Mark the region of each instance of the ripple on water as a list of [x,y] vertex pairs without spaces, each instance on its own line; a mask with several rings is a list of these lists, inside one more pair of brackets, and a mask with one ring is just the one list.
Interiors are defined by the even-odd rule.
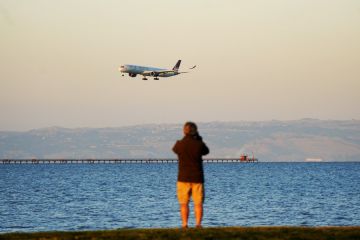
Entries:
[[[176,198],[175,187],[177,172],[177,164],[138,164],[110,165],[103,164],[85,165],[57,165],[0,165],[0,232],[27,231],[75,230],[154,227],[178,227],[180,223],[179,209]],[[204,206],[204,226],[219,226],[290,225],[318,226],[331,225],[360,225],[360,181],[359,177],[360,163],[260,163],[256,164],[205,164],[206,192],[206,200]],[[194,224],[192,203],[191,205],[190,224]]]

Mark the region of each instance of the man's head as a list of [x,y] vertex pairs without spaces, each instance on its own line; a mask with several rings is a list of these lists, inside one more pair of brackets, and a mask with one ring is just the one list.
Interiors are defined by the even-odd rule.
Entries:
[[191,122],[186,122],[183,129],[184,135],[188,135],[193,136],[198,135],[197,126],[195,123]]

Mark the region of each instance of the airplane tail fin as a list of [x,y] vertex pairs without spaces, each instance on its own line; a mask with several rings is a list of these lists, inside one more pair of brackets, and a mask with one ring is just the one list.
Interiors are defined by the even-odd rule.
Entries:
[[173,68],[174,71],[178,71],[181,63],[181,60],[178,60],[176,64]]

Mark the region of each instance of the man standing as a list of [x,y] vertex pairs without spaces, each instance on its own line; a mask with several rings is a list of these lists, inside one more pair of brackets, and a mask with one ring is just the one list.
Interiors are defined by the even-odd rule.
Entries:
[[203,214],[204,188],[204,174],[203,169],[202,156],[208,154],[209,150],[205,143],[203,142],[201,137],[198,133],[196,124],[192,122],[186,122],[183,128],[184,136],[182,140],[177,141],[172,150],[178,155],[178,168],[177,191],[177,195],[180,206],[180,211],[182,222],[182,227],[186,229],[188,225],[189,207],[189,202],[191,196],[194,203],[194,208],[196,224],[196,227],[201,227],[201,223]]

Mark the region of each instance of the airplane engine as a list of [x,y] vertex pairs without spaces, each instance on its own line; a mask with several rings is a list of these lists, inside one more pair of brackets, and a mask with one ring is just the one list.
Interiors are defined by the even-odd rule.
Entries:
[[129,76],[132,77],[136,77],[137,74],[131,73],[129,73]]
[[152,72],[149,74],[153,77],[157,77],[158,75],[158,73],[154,72]]

